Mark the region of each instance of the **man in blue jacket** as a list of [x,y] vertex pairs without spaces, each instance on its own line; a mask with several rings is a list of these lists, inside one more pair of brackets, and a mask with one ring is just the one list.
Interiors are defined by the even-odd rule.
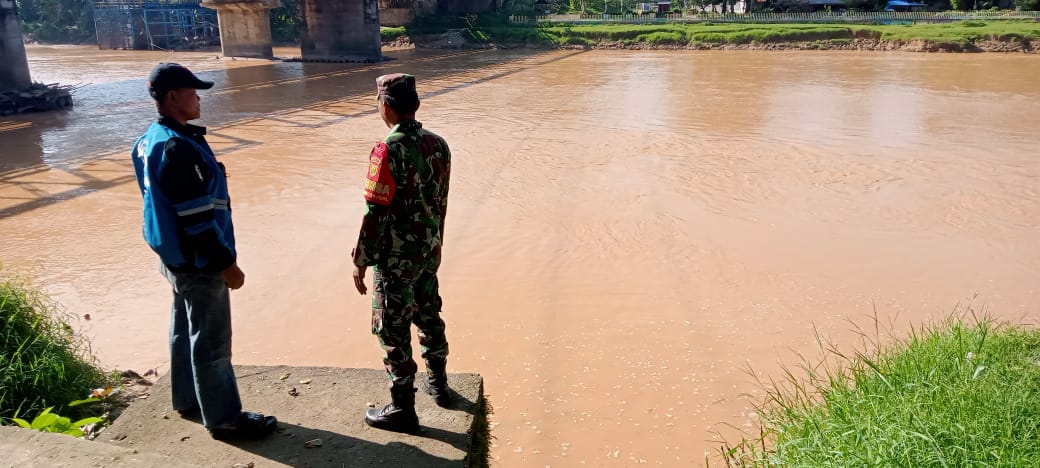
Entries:
[[199,416],[214,439],[257,438],[271,433],[277,426],[276,417],[243,411],[231,360],[231,324],[229,290],[242,287],[245,277],[238,265],[227,183],[223,164],[218,162],[204,137],[207,129],[186,123],[200,117],[200,99],[196,90],[212,88],[213,82],[201,80],[185,67],[175,63],[160,63],[153,68],[148,79],[149,94],[156,100],[159,117],[137,141],[132,152],[132,158],[143,199],[143,236],[162,261],[161,270],[172,286],[174,296],[170,332],[171,367],[170,372],[173,408],[186,418]]

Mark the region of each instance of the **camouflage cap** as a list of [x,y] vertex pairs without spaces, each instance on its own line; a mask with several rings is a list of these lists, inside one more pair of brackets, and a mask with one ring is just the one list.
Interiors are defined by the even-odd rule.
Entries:
[[406,100],[418,98],[416,89],[414,76],[407,74],[398,73],[379,76],[376,80],[378,94],[396,99]]

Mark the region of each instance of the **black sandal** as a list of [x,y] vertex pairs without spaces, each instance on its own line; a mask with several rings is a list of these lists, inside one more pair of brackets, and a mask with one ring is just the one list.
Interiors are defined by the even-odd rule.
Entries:
[[277,426],[277,419],[273,416],[266,416],[260,413],[248,412],[241,412],[234,424],[213,427],[208,429],[212,438],[217,440],[234,439],[254,439],[263,437],[273,432]]

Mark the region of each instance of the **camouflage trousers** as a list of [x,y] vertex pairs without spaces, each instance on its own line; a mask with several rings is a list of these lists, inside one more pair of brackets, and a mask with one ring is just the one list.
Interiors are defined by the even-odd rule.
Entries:
[[407,269],[373,267],[374,284],[372,314],[372,331],[378,338],[384,353],[383,361],[393,386],[413,386],[417,365],[413,357],[411,341],[411,324],[416,324],[422,356],[429,368],[430,362],[444,361],[448,354],[448,345],[445,334],[445,324],[440,315],[442,305],[436,272],[438,267],[434,265],[430,268],[411,268]]

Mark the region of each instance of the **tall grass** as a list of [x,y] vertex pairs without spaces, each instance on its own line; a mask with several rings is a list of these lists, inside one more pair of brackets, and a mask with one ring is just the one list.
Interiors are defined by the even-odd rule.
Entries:
[[782,382],[772,381],[766,403],[760,407],[761,434],[727,445],[723,453],[728,466],[1040,466],[1040,331],[998,324],[992,320],[955,316],[935,325],[914,329],[910,336],[885,345],[865,333],[862,347],[849,354],[835,346],[820,341],[825,357],[817,364],[803,366],[804,376],[788,368]]
[[54,407],[56,412],[66,411],[66,404],[87,397],[93,388],[105,386],[110,380],[98,367],[85,338],[74,333],[68,322],[71,317],[41,292],[22,280],[5,277],[0,271],[0,422],[9,423],[10,418],[17,417],[30,420],[47,407]]

